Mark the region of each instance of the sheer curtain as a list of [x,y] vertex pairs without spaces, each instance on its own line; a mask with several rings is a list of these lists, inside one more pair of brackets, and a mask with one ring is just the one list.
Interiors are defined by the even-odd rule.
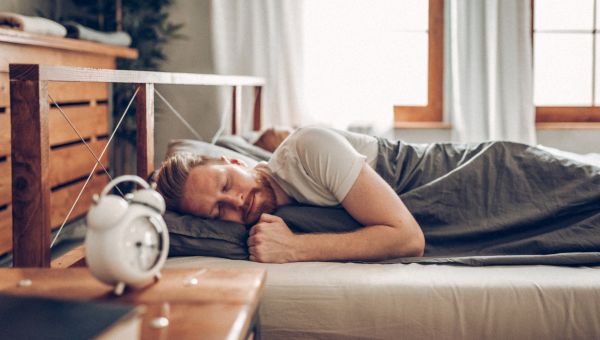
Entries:
[[531,31],[531,9],[529,0],[489,0],[481,1],[459,0],[448,0],[446,4],[446,22],[447,38],[446,75],[450,77],[446,83],[445,95],[447,99],[446,109],[453,126],[453,138],[458,141],[507,140],[529,143],[535,143],[535,109],[533,101],[533,77]]
[[262,113],[263,117],[263,126],[279,125],[284,126],[298,126],[303,124],[302,74],[303,70],[302,53],[302,1],[288,0],[212,0],[211,5],[213,52],[216,73],[260,76],[266,78],[266,86],[263,91]]

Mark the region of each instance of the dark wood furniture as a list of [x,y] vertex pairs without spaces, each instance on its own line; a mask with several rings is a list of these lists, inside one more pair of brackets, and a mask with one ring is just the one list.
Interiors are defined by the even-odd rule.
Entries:
[[[52,203],[52,189],[49,140],[49,123],[50,107],[44,99],[48,96],[50,85],[56,82],[83,83],[91,82],[103,84],[112,83],[132,83],[137,85],[138,91],[136,98],[137,133],[137,174],[145,179],[153,170],[154,146],[153,130],[154,114],[154,84],[233,86],[234,115],[232,126],[239,128],[239,119],[241,107],[241,86],[253,86],[257,95],[253,111],[254,118],[253,127],[256,131],[260,126],[260,93],[265,80],[255,77],[229,76],[158,72],[131,71],[30,64],[10,64],[11,98],[12,145],[13,257],[13,265],[17,267],[50,267],[50,246],[51,214],[55,212]],[[80,248],[53,263],[64,267],[79,262],[84,251]],[[88,189],[92,192],[100,192],[101,186]],[[90,159],[95,160],[91,155],[84,155]],[[68,168],[70,164],[60,164]]]
[[[10,104],[9,63],[38,63],[112,69],[116,68],[116,58],[137,58],[137,50],[106,45],[79,40],[39,35],[8,29],[0,29],[0,174],[0,254],[10,251],[13,245],[12,232],[12,167],[13,155],[11,151],[11,144],[40,145],[30,149],[28,154],[22,154],[21,157],[40,157],[41,148],[49,149],[43,163],[37,165],[48,169],[45,182],[50,188],[50,198],[45,207],[49,215],[50,221],[48,228],[57,228],[62,222],[95,161],[55,106],[50,108],[47,95],[23,98],[45,111],[47,130],[38,136],[22,134],[17,126],[12,137],[10,116],[13,109]],[[109,128],[109,103],[110,93],[109,84],[84,82],[80,83],[55,82],[47,85],[46,91],[59,103],[77,126],[92,148],[97,151],[106,145]],[[101,189],[107,182],[106,176],[100,174],[94,177],[79,203],[71,215],[72,220],[84,214],[91,202],[91,194]],[[105,167],[110,168],[108,154],[101,159]],[[19,124],[31,124],[23,114]],[[44,135],[43,141],[37,140]]]
[[[263,292],[266,273],[261,269],[162,269],[163,276],[159,282],[142,290],[127,291],[123,296],[117,297],[112,294],[112,288],[97,281],[86,268],[50,269],[28,268],[30,269],[2,268],[0,272],[0,293],[82,300],[95,300],[144,305],[146,310],[142,320],[142,339],[245,339],[258,337],[257,309]],[[152,327],[152,320],[163,315],[169,319],[169,326],[163,329]],[[18,284],[23,280],[31,280],[31,285]],[[198,284],[193,284],[195,278]]]

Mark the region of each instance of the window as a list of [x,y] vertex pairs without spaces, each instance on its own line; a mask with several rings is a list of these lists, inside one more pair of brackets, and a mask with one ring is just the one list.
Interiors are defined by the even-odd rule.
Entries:
[[534,59],[534,102],[536,106],[536,122],[579,122],[600,121],[600,70],[597,65],[600,60],[597,51],[599,39],[598,32],[598,5],[596,0],[532,0],[532,28]]
[[[598,50],[600,42],[600,7],[597,0],[532,0],[532,28],[534,71],[534,102],[536,106],[536,119],[537,123],[548,122],[600,122],[600,54]],[[429,0],[428,27],[428,62],[427,101],[425,106],[415,106],[399,105],[394,107],[395,126],[416,126],[435,127],[437,122],[442,126],[443,114],[443,33],[444,29],[443,16],[444,0]]]
[[428,48],[427,71],[428,78],[427,83],[427,98],[425,105],[419,106],[394,106],[394,121],[396,127],[439,127],[448,125],[442,123],[443,117],[443,96],[444,42],[444,0],[429,0],[428,25]]
[[[315,116],[315,120],[337,127],[346,127],[350,125],[368,125],[388,124],[392,121],[393,109],[396,116],[404,117],[402,108],[433,108],[431,94],[432,72],[428,62],[431,58],[429,38],[432,32],[428,23],[431,9],[426,0],[326,0],[305,0],[304,13],[304,35],[305,95],[308,112]],[[438,93],[441,97],[441,78],[432,81],[440,86]],[[443,4],[443,0],[431,0],[430,3]],[[441,76],[442,60],[440,56],[439,75]],[[441,121],[441,98],[439,99],[439,112]],[[404,105],[396,109],[394,105]]]

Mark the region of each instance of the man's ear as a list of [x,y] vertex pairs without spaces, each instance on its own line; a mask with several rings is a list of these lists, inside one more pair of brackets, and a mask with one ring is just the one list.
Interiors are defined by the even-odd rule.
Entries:
[[231,159],[230,163],[232,164],[236,164],[244,167],[248,167],[246,163],[242,160],[235,159]]
[[219,158],[227,164],[234,164],[239,165],[245,167],[247,167],[247,165],[244,161],[237,159],[230,159],[227,157],[223,155]]

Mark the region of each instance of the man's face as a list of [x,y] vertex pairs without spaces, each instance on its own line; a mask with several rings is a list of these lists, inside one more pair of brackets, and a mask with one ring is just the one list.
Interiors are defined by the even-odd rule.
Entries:
[[240,164],[233,164],[226,160],[226,164],[213,164],[198,166],[191,170],[185,185],[181,207],[184,212],[203,217],[235,222],[245,224],[253,224],[259,220],[261,213],[270,213],[276,209],[276,201],[274,192],[270,184],[261,173]]

